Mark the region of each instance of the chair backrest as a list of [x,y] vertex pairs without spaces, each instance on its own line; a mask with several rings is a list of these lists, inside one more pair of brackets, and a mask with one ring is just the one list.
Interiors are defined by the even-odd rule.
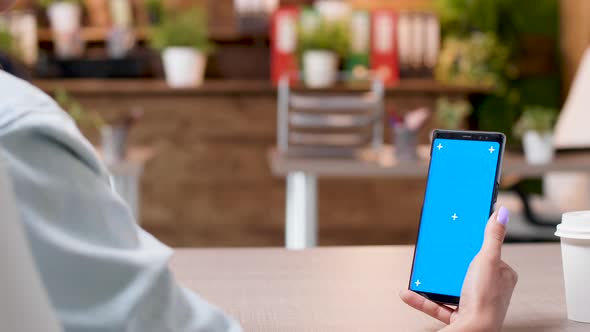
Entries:
[[384,90],[381,81],[375,79],[359,85],[355,88],[350,87],[339,90],[317,90],[290,86],[288,77],[284,77],[279,83],[277,110],[277,149],[284,154],[302,156],[351,156],[360,149],[371,148],[378,151],[383,143],[383,100]]
[[41,331],[48,332],[62,332],[61,327],[52,309],[34,262],[33,258],[23,226],[20,222],[15,199],[13,193],[11,183],[5,168],[1,154],[0,157],[0,301],[0,323],[2,331],[37,332]]

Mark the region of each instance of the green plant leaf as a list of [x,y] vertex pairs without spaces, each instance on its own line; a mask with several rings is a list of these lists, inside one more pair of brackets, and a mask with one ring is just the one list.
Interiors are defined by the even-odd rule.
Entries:
[[484,85],[494,87],[499,92],[503,92],[506,87],[506,78],[508,74],[506,71],[510,68],[509,61],[509,49],[499,41],[494,33],[481,33],[477,32],[463,37],[448,36],[443,42],[443,45],[435,71],[435,75],[437,79],[444,82],[468,85]]
[[526,106],[523,113],[516,124],[514,128],[515,135],[521,137],[528,131],[533,131],[541,133],[545,133],[552,132],[558,112],[558,110],[540,106]]
[[1,26],[0,24],[0,50],[4,51],[5,53],[9,54],[13,52],[13,37],[7,27],[2,24]]
[[83,106],[79,102],[69,95],[69,94],[63,87],[59,87],[54,91],[54,96],[55,100],[61,108],[69,114],[79,127],[83,127],[88,126],[92,127],[98,130],[104,125],[104,121],[98,112],[94,111],[89,111],[85,110]]
[[153,28],[151,31],[150,45],[155,49],[162,50],[168,47],[189,47],[200,50],[201,52],[208,53],[213,51],[214,45],[208,40],[208,26],[206,14],[202,8],[197,6],[186,10],[169,11],[164,16],[161,23]]
[[39,5],[44,8],[48,8],[51,5],[55,3],[63,2],[67,2],[77,4],[81,4],[82,0],[38,0]]
[[302,12],[297,29],[298,43],[297,53],[301,56],[305,51],[312,50],[324,50],[333,51],[342,58],[347,56],[350,48],[349,23],[347,20],[327,20],[311,9],[306,9]]
[[447,129],[457,130],[461,128],[461,126],[472,112],[473,110],[472,105],[466,100],[451,101],[447,98],[443,97],[437,100],[437,105],[435,114],[438,124]]

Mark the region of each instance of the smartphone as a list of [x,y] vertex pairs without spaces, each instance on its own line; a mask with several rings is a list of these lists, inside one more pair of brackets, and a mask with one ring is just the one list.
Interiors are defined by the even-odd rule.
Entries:
[[433,135],[429,170],[409,284],[409,289],[437,303],[458,305],[465,276],[470,263],[481,248],[486,224],[492,212],[496,200],[505,143],[505,134],[492,132],[434,130]]

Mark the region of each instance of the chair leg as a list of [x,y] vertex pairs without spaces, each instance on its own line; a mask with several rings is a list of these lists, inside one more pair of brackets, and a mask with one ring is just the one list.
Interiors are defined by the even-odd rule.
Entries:
[[554,227],[561,222],[558,220],[545,220],[537,215],[533,210],[530,203],[529,194],[525,193],[518,185],[514,185],[511,189],[517,194],[521,201],[523,205],[523,211],[525,216],[525,220],[532,224],[536,226],[549,227]]

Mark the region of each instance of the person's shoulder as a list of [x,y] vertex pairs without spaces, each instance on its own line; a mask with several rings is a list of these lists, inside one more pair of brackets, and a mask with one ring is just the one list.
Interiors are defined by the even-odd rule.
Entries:
[[105,171],[97,156],[93,147],[80,132],[75,123],[67,113],[49,96],[39,89],[27,82],[11,75],[0,71],[0,145],[11,136],[22,135],[33,137],[41,144],[57,144],[63,147],[69,153],[73,153],[80,160],[99,173],[104,173]]
[[63,120],[67,117],[58,105],[52,99],[52,98],[39,89],[28,82],[0,70],[0,136],[10,129],[14,129],[24,124],[38,122],[33,119],[35,116],[46,117],[50,117]]
[[48,136],[81,136],[75,124],[68,114],[62,110],[58,104],[49,96],[39,89],[27,82],[0,70],[0,141],[5,137],[16,133],[29,132],[44,133],[42,134],[52,133]]
[[13,97],[17,97],[20,95],[36,96],[36,98],[41,99],[52,99],[41,90],[33,85],[29,82],[25,80],[15,76],[5,71],[0,70],[0,96],[2,99]]

